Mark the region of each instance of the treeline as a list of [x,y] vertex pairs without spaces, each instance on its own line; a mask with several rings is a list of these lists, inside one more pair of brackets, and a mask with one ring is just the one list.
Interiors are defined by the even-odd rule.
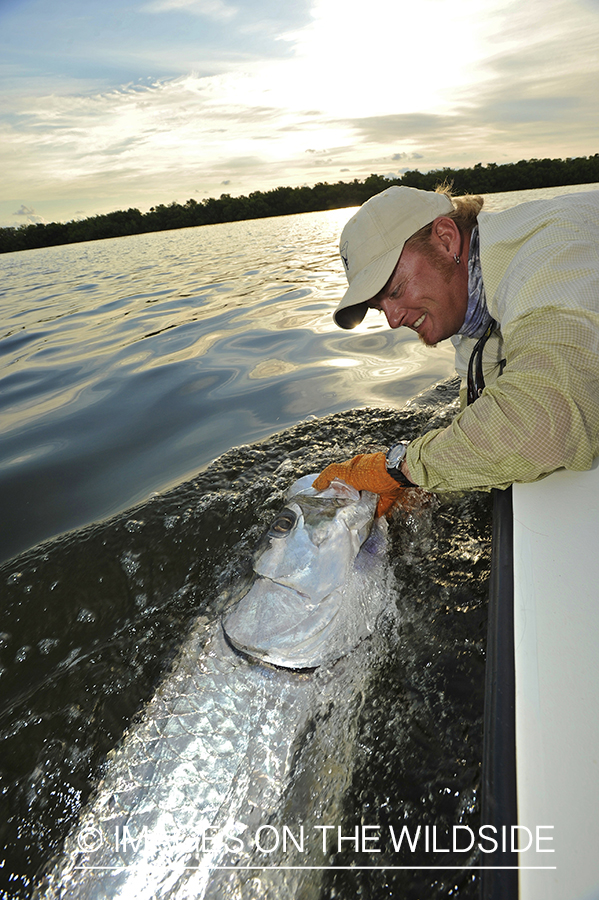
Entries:
[[31,224],[0,229],[0,252],[5,252],[143,233],[242,220],[358,206],[375,194],[395,184],[430,190],[445,182],[452,184],[454,193],[486,193],[599,182],[599,153],[588,157],[557,159],[531,159],[503,165],[478,163],[472,168],[460,169],[444,168],[422,173],[417,170],[409,171],[399,178],[392,179],[374,174],[362,181],[319,183],[312,187],[281,187],[267,191],[256,191],[247,196],[233,197],[227,194],[199,201],[192,199],[183,204],[175,203],[153,207],[145,214],[134,208],[65,223]]

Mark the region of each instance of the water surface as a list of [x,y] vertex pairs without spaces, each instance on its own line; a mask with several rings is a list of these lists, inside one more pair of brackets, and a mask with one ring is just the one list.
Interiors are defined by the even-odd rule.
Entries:
[[344,210],[188,229],[14,253],[2,256],[3,284],[0,304],[4,333],[0,341],[2,388],[0,396],[0,560],[63,531],[100,519],[190,477],[232,446],[266,437],[307,417],[367,405],[401,404],[433,381],[451,374],[451,349],[427,350],[409,334],[392,334],[379,316],[349,335],[335,327],[330,316],[345,286],[336,248],[337,235],[349,213]]

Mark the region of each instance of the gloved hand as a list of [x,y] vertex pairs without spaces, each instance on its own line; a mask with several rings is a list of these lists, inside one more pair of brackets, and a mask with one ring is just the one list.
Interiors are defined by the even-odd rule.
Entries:
[[376,511],[376,516],[387,515],[406,489],[387,473],[386,466],[386,455],[382,452],[368,454],[361,454],[341,463],[334,463],[326,467],[313,483],[313,487],[317,490],[325,490],[333,479],[338,478],[358,490],[365,490],[380,495]]

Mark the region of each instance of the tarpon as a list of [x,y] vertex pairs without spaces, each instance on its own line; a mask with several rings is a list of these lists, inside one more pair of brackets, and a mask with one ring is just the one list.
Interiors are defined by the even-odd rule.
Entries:
[[342,795],[348,784],[357,715],[372,668],[380,659],[384,640],[376,627],[386,609],[391,610],[385,553],[386,521],[374,518],[377,497],[335,481],[324,493],[313,491],[313,474],[297,481],[288,491],[286,503],[255,552],[252,585],[216,620],[199,619],[185,642],[172,669],[136,724],[132,725],[108,761],[105,776],[66,841],[61,857],[39,885],[37,897],[108,898],[235,898],[243,882],[243,896],[292,897],[304,870],[268,869],[255,885],[256,866],[328,862],[314,827],[337,823]]

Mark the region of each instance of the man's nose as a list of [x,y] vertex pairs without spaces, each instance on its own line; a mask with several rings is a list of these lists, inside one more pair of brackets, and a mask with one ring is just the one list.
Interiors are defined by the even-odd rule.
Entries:
[[393,329],[401,326],[404,317],[405,311],[401,309],[397,303],[386,298],[380,302],[380,307],[387,319],[389,326]]

